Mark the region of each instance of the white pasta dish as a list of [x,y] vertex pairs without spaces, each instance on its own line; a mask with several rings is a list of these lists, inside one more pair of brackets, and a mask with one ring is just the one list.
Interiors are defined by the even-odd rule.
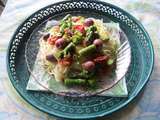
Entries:
[[42,65],[47,73],[54,77],[56,81],[68,87],[80,87],[84,89],[96,89],[100,87],[99,84],[103,80],[107,81],[106,76],[111,76],[116,70],[116,66],[118,51],[120,45],[119,24],[113,22],[111,23],[104,23],[103,20],[92,18],[86,18],[82,16],[72,16],[69,14],[59,21],[48,21],[50,22],[54,22],[54,24],[47,23],[45,29],[45,33],[39,41],[40,46],[38,58],[42,61]]

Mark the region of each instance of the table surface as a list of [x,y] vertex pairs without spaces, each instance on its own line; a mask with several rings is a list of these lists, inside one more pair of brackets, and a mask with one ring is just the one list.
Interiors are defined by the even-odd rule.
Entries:
[[[122,0],[107,0],[107,2],[109,2],[118,6],[124,9],[141,21],[144,26],[148,32],[152,40],[154,48],[155,56],[155,62],[154,69],[149,81],[146,86],[138,96],[128,105],[124,108],[110,115],[103,118],[105,120],[160,120],[160,96],[159,92],[160,88],[160,36],[160,28],[159,30],[160,24],[160,0],[123,0],[123,2],[120,1]],[[6,36],[5,30],[8,28],[1,30],[0,28],[0,37],[1,35],[0,42],[0,102],[1,100],[0,107],[0,120],[55,120],[55,118],[37,110],[30,105],[20,97],[14,89],[9,80],[6,70],[6,52],[8,44],[9,39],[12,35]],[[12,6],[8,5],[4,12],[9,11],[9,7],[12,7],[13,7],[13,3]],[[6,24],[2,23],[4,20],[0,18],[0,25],[6,26],[4,25]],[[22,7],[28,7],[29,4],[28,4],[24,2]],[[16,3],[21,2],[18,0],[8,0]],[[1,15],[5,18],[5,13]],[[18,26],[10,26],[15,28]],[[16,8],[12,8],[13,11]],[[13,31],[10,32],[13,34]],[[28,0],[24,0],[22,1],[26,1]],[[16,12],[20,12],[22,11],[18,11]],[[1,37],[4,36],[6,37]]]

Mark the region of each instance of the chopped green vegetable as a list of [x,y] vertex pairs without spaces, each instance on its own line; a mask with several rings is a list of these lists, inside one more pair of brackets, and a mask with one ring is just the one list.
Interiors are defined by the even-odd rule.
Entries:
[[60,27],[60,32],[63,33],[64,33],[64,29],[68,27],[67,23],[65,21]]
[[113,59],[109,59],[107,62],[107,65],[111,65],[115,62],[114,61]]
[[85,70],[83,70],[80,74],[80,76],[86,78],[87,79],[91,78],[94,74],[94,72],[89,72]]
[[71,78],[76,78],[87,79],[91,78],[94,74],[94,72],[90,72],[83,70],[83,71],[78,73],[73,71],[68,73],[68,76]]
[[85,85],[86,84],[86,80],[84,79],[75,79],[67,78],[64,80],[64,84],[68,86],[79,85]]
[[67,78],[64,80],[64,84],[68,86],[81,85],[87,85],[92,88],[95,88],[97,86],[97,82],[95,78],[87,79],[81,79],[71,78]]
[[64,51],[64,55],[68,55],[66,54],[70,53],[73,54],[70,52],[73,52],[75,48],[75,44],[71,42],[64,48],[63,53]]
[[76,35],[75,33],[71,38],[71,39],[74,44],[78,44],[81,43],[83,39],[82,34],[83,33],[77,32],[76,31]]
[[62,23],[72,17],[71,14],[67,14],[61,21],[61,23]]
[[80,50],[79,53],[80,56],[85,56],[95,52],[96,50],[96,46],[95,45],[92,45],[88,46]]
[[71,43],[67,45],[64,49],[64,50],[56,52],[54,55],[54,56],[57,60],[60,59],[61,59],[69,54],[72,54],[73,50],[74,52],[75,46],[71,41]]
[[76,44],[77,44],[81,43],[81,39],[82,40],[80,36],[74,35],[75,36],[71,36],[73,37],[71,38],[73,43]]
[[93,31],[90,31],[89,34],[88,32],[85,40],[88,41],[92,42],[93,40]]
[[91,26],[87,29],[86,38],[85,40],[89,42],[90,43],[92,43],[94,39],[94,33],[95,33],[97,29],[96,26]]
[[87,32],[91,32],[89,31],[95,32],[97,29],[97,27],[93,25],[91,26],[87,29]]
[[63,35],[64,33],[64,29],[67,28],[71,28],[72,26],[71,15],[69,14],[67,15],[61,20],[60,25],[60,31]]
[[72,26],[72,22],[70,20],[67,24],[67,25],[70,29]]

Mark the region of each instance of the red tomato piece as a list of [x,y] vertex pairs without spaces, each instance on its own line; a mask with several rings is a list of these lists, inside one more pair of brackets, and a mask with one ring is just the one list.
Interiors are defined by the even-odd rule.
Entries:
[[98,56],[100,57],[96,57],[94,60],[95,63],[100,63],[98,64],[105,63],[108,59],[110,57],[107,56]]
[[57,40],[61,37],[59,36],[53,36],[55,37],[52,36],[47,39],[47,40],[49,44],[54,45],[56,40]]
[[60,62],[58,63],[63,65],[66,66],[70,66],[72,63],[72,59],[70,58],[64,58],[62,59],[61,59],[57,62]]
[[77,25],[72,28],[82,33],[83,35],[85,32],[85,27],[82,25]]

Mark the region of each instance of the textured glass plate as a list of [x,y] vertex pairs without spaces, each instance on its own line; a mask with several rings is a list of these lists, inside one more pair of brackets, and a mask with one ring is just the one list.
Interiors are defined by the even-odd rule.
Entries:
[[[46,7],[38,11],[32,15],[22,23],[13,36],[8,49],[7,62],[7,66],[10,79],[13,85],[19,94],[27,101],[32,105],[41,110],[55,116],[66,118],[73,118],[82,119],[98,117],[102,116],[107,115],[121,108],[127,104],[137,95],[148,80],[152,70],[153,66],[154,56],[152,44],[150,39],[147,33],[141,24],[133,17],[126,12],[119,8],[110,4],[98,1],[91,0],[85,1],[66,1],[54,4]],[[25,59],[25,49],[26,43],[29,39],[34,30],[38,28],[38,26],[51,17],[55,17],[60,14],[65,14],[69,13],[76,14],[77,12],[83,14],[87,14],[97,18],[102,18],[106,21],[111,21],[118,22],[121,28],[127,36],[131,47],[132,54],[131,60],[131,64],[127,73],[126,78],[127,86],[129,94],[127,98],[119,98],[96,96],[79,98],[67,97],[56,95],[52,93],[35,92],[27,91],[26,87],[30,74],[28,71]]]
[[[123,78],[128,70],[131,60],[131,48],[129,44],[129,42],[126,36],[123,31],[119,30],[118,32],[117,30],[117,36],[113,35],[116,37],[121,40],[120,41],[121,45],[118,50],[117,58],[116,67],[115,73],[113,72],[107,75],[99,84],[100,87],[95,90],[91,89],[85,90],[84,87],[78,88],[74,87],[67,87],[63,84],[61,82],[57,82],[53,76],[47,73],[42,65],[43,64],[39,58],[37,56],[41,54],[39,53],[40,47],[39,42],[42,36],[43,31],[44,33],[45,26],[48,20],[46,20],[36,28],[30,36],[30,37],[27,41],[25,46],[25,59],[27,64],[28,70],[30,73],[30,77],[28,83],[34,82],[37,85],[31,84],[30,83],[30,88],[32,89],[36,88],[36,85],[40,86],[40,88],[43,88],[38,91],[44,91],[42,90],[52,92],[56,94],[61,95],[75,97],[81,97],[97,95],[106,91],[113,87]],[[69,13],[73,16],[79,16],[92,17],[100,19],[104,18],[105,22],[110,20],[104,16],[100,16],[99,14],[80,11],[77,11],[73,12],[65,12],[52,17],[53,20],[60,20],[64,17]],[[115,23],[114,22],[114,27],[112,22],[107,24],[110,28],[108,29],[111,29],[115,31],[114,29],[120,29],[119,24]]]

